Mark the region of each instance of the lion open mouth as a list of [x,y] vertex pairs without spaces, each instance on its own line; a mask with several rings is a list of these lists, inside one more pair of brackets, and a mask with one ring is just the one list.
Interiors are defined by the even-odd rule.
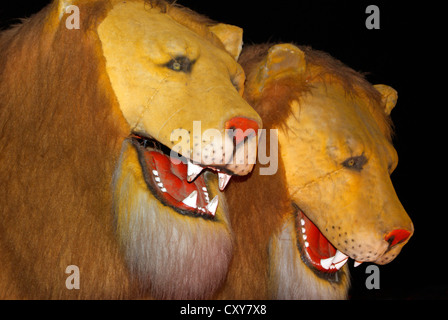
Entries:
[[151,138],[143,137],[139,135],[132,135],[131,140],[138,152],[140,164],[141,164],[145,181],[149,189],[158,200],[165,205],[169,206],[179,213],[185,215],[207,219],[214,219],[218,205],[218,194],[212,198],[204,177],[200,173],[205,169],[211,170],[218,174],[219,182],[219,188],[222,192],[230,180],[231,175],[225,172],[225,169],[212,166],[202,166],[194,164],[186,158],[179,155],[178,158],[181,161],[172,161],[170,155],[172,150]]
[[[296,220],[297,238],[297,244],[303,261],[307,265],[319,276],[329,280],[337,281],[338,278],[336,274],[347,262],[349,257],[345,254],[335,248],[321,232],[313,222],[295,205],[297,212]],[[355,261],[355,267],[362,263],[361,262]]]

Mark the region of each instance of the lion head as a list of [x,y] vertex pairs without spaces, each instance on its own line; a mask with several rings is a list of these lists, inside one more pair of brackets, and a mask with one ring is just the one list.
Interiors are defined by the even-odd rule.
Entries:
[[[182,24],[185,13],[174,7],[164,13],[158,8],[145,8],[141,2],[118,2],[98,28],[106,61],[106,68],[122,112],[130,127],[133,138],[125,141],[115,176],[114,189],[117,229],[132,271],[142,278],[150,276],[152,288],[156,291],[169,291],[168,297],[189,297],[218,286],[225,273],[231,253],[231,239],[222,197],[220,206],[218,188],[213,187],[213,177],[199,174],[204,170],[218,173],[221,191],[232,174],[245,175],[252,169],[250,164],[237,164],[230,161],[246,144],[255,142],[255,136],[250,136],[248,141],[237,141],[235,145],[225,130],[230,128],[257,129],[260,125],[259,117],[241,97],[245,77],[242,69],[235,61],[241,46],[240,29],[222,25],[211,28]],[[205,139],[208,129],[214,129],[223,134],[221,139]],[[229,54],[215,38],[220,36],[235,55]],[[177,164],[172,161],[173,152],[179,156]],[[200,120],[199,130],[193,123]]]
[[[28,20],[3,34],[0,41],[2,74],[0,95],[2,99],[2,146],[7,157],[2,158],[2,179],[8,186],[2,195],[3,221],[14,221],[13,225],[2,226],[2,234],[18,259],[22,262],[10,270],[13,274],[29,261],[34,261],[22,274],[22,279],[33,279],[42,297],[58,297],[68,295],[59,271],[64,265],[77,264],[84,273],[85,289],[79,296],[125,296],[136,291],[158,298],[202,298],[210,295],[224,279],[232,251],[232,238],[224,198],[220,195],[232,175],[246,175],[253,166],[244,157],[244,148],[256,145],[256,130],[261,127],[261,119],[242,97],[245,75],[236,60],[241,50],[242,29],[213,22],[185,8],[160,1],[80,1],[56,1]],[[80,29],[66,28],[72,4],[79,8]],[[40,232],[33,225],[41,225]]]
[[[246,250],[249,239],[260,249],[253,265],[268,265],[265,270],[259,271],[258,283],[263,283],[268,297],[286,299],[345,298],[349,283],[348,268],[344,266],[350,257],[358,265],[363,262],[388,263],[394,259],[413,234],[413,225],[395,193],[390,176],[397,165],[398,157],[391,143],[390,113],[398,98],[394,89],[384,85],[371,85],[362,76],[325,53],[288,44],[254,46],[245,49],[240,60],[247,76],[245,96],[263,118],[265,128],[278,129],[278,140],[281,165],[276,175],[268,177],[259,176],[257,167],[249,178],[227,190],[232,222],[236,234],[242,235],[237,243],[235,257],[239,250]],[[230,268],[230,274],[248,264],[248,257],[243,255]],[[253,229],[238,230],[238,225],[254,225]],[[237,195],[244,191],[245,202]],[[264,288],[258,287],[255,296]],[[250,208],[245,215],[240,211]]]

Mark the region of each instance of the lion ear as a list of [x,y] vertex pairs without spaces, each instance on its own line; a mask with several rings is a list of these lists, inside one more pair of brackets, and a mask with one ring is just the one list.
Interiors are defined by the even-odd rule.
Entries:
[[382,101],[385,108],[385,113],[389,116],[392,110],[395,106],[397,102],[398,96],[398,94],[396,90],[389,86],[381,84],[377,84],[379,85],[374,85],[374,88],[378,91],[379,91],[382,97]]
[[272,46],[269,50],[268,54],[262,63],[258,71],[256,78],[260,91],[263,89],[267,82],[282,77],[294,74],[304,74],[306,70],[306,61],[304,52],[294,45],[285,43]]
[[209,30],[219,38],[223,44],[225,48],[232,56],[236,61],[241,53],[243,42],[243,29],[236,26],[220,23],[213,26],[209,27]]

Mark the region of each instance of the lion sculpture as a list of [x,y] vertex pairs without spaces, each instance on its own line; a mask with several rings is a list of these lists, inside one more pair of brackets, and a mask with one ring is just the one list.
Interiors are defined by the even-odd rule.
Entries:
[[[196,299],[210,297],[225,279],[232,252],[232,235],[222,191],[232,175],[246,175],[254,166],[247,162],[235,164],[232,160],[247,145],[253,145],[257,138],[244,132],[261,128],[261,119],[242,97],[244,72],[236,60],[241,50],[242,31],[238,27],[215,23],[185,8],[160,1],[62,0],[54,2],[27,20],[0,35],[0,177],[2,185],[0,199],[0,258],[2,265],[0,276],[0,298],[64,299],[69,298],[131,298]],[[67,28],[66,21],[75,5],[79,10],[79,28]],[[72,276],[69,266],[78,266],[79,288],[68,286],[67,281]],[[217,129],[223,139],[204,139],[207,129]],[[242,133],[231,135],[225,130],[242,129]],[[177,162],[169,161],[172,154],[177,155]]]
[[[260,115],[266,129],[278,129],[278,150],[271,148],[270,153],[279,152],[279,169],[275,175],[259,175],[259,163],[250,175],[233,180],[226,192],[236,245],[226,285],[220,294],[220,298],[255,299],[347,299],[349,284],[349,271],[346,263],[350,257],[358,265],[363,262],[386,264],[394,259],[413,234],[413,224],[399,201],[389,177],[397,164],[397,154],[391,143],[391,123],[389,115],[397,100],[397,92],[386,85],[371,85],[359,74],[323,52],[288,44],[256,45],[244,49],[239,61],[246,71],[247,81],[244,96]],[[276,146],[268,141],[267,146]]]

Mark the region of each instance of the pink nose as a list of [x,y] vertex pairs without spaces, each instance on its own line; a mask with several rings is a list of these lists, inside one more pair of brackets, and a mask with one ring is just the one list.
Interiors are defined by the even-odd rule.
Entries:
[[243,141],[247,137],[252,134],[256,135],[259,127],[257,122],[253,120],[247,118],[239,117],[235,117],[226,122],[226,127],[224,128],[231,130],[236,130],[233,132],[231,132],[235,140],[236,145]]
[[409,231],[402,229],[395,229],[387,234],[385,237],[385,241],[389,242],[389,248],[390,248],[396,245],[405,241],[409,238],[411,234]]

